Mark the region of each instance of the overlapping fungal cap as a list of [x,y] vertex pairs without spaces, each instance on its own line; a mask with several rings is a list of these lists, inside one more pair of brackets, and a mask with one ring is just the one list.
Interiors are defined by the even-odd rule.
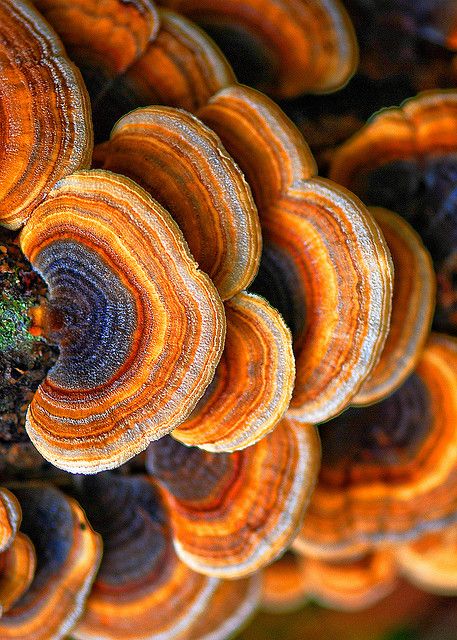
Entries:
[[218,580],[195,573],[177,558],[172,543],[166,515],[159,493],[148,479],[141,476],[125,477],[103,474],[85,479],[78,495],[93,525],[102,535],[104,550],[101,566],[86,605],[85,612],[73,635],[79,640],[97,639],[142,640],[179,640],[186,638],[195,621],[204,615],[219,584]]
[[22,515],[20,505],[13,493],[6,488],[0,487],[0,552],[4,551],[10,546],[13,541],[21,522]]
[[351,189],[369,204],[384,206],[394,210],[406,217],[420,234],[434,261],[438,279],[438,291],[436,325],[441,330],[457,334],[455,295],[455,267],[457,256],[457,90],[426,92],[405,102],[400,108],[392,108],[381,111],[360,131],[335,152],[330,171],[331,178]]
[[222,3],[212,0],[162,0],[158,3],[182,13],[206,28],[221,46],[243,81],[283,98],[292,97],[304,92],[328,92],[339,88],[344,85],[353,73],[357,63],[357,45],[351,24],[343,7],[335,0],[248,0],[232,0]]
[[265,569],[263,573],[263,592],[262,605],[265,609],[275,611],[285,611],[293,609],[312,599],[327,607],[343,610],[357,610],[369,607],[385,596],[394,589],[397,571],[393,554],[388,551],[376,551],[342,562],[326,561],[291,552]]
[[22,0],[3,0],[0,5],[0,54],[2,61],[0,76],[1,143],[0,148],[0,224],[13,229],[21,227],[36,206],[59,179],[75,170],[89,166],[92,149],[92,131],[88,98],[79,72],[69,61],[58,37],[30,4]]
[[126,178],[102,171],[79,172],[61,181],[35,211],[20,237],[23,251],[48,284],[49,298],[45,315],[45,333],[60,346],[59,359],[37,391],[28,410],[26,427],[32,440],[41,453],[57,466],[75,472],[90,473],[116,466],[145,448],[150,441],[169,432],[187,417],[211,380],[223,348],[225,325],[223,306],[209,278],[198,269],[179,230],[167,212],[140,187]]
[[380,403],[363,408],[349,410],[320,428],[322,443],[322,466],[318,483],[305,518],[303,527],[294,544],[302,552],[329,558],[344,558],[373,545],[411,540],[457,520],[457,496],[455,488],[456,467],[457,357],[457,341],[449,336],[434,334],[430,339],[414,372],[399,389]]
[[177,553],[188,565],[197,571],[223,578],[243,577],[272,561],[291,543],[301,523],[315,482],[320,460],[320,447],[315,428],[309,425],[300,425],[285,417],[273,432],[251,447],[235,453],[209,453],[196,448],[187,448],[171,438],[165,438],[151,444],[148,450],[148,469],[160,483],[170,511],[170,516]]
[[395,548],[395,557],[400,569],[407,579],[420,588],[429,592],[447,595],[455,595],[457,591],[457,562],[456,558],[457,538],[457,526],[453,524],[437,532],[429,533],[410,543]]
[[225,348],[212,382],[188,419],[172,432],[173,437],[188,445],[196,445],[209,451],[231,451],[244,448],[255,443],[271,431],[280,420],[288,407],[291,398],[295,377],[294,359],[290,332],[279,313],[262,298],[250,293],[242,292],[225,303],[227,327]]
[[60,640],[71,630],[83,611],[84,604],[100,561],[101,553],[100,539],[91,528],[80,506],[73,500],[51,486],[24,486],[14,490],[21,504],[23,512],[22,530],[31,540],[36,551],[37,563],[35,574],[29,588],[0,619],[0,637],[5,640],[11,639],[32,640]]
[[249,189],[240,170],[227,153],[216,135],[192,115],[173,108],[156,106],[137,110],[124,116],[114,127],[110,140],[98,148],[97,159],[103,168],[127,175],[141,185],[169,211],[180,227],[193,255],[202,269],[211,277],[223,299],[228,299],[249,285],[257,272],[261,254],[261,237],[257,211]]
[[395,275],[393,292],[390,328],[380,360],[353,400],[352,404],[368,404],[378,401],[399,387],[413,370],[420,356],[429,333],[435,302],[435,276],[430,255],[423,245],[419,237],[408,223],[398,215],[385,209],[374,207],[370,209],[386,240],[393,260]]
[[0,616],[10,608],[28,589],[33,579],[36,566],[36,558],[33,545],[28,537],[22,533],[18,532],[9,548],[0,554]]
[[276,105],[254,90],[239,85],[219,91],[199,112],[199,116],[217,132],[225,146],[244,172],[253,191],[261,222],[264,244],[261,266],[253,288],[280,310],[292,331],[296,364],[296,384],[289,412],[294,418],[306,422],[324,421],[341,411],[356,393],[378,359],[388,330],[393,276],[389,252],[377,225],[361,202],[350,193],[329,181],[315,177],[316,167],[310,152],[299,132]]

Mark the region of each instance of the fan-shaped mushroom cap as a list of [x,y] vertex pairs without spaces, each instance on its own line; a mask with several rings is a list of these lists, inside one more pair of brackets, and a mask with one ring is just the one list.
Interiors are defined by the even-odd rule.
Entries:
[[290,332],[278,312],[263,299],[253,294],[242,292],[225,303],[227,331],[224,351],[212,382],[188,419],[172,432],[173,437],[188,445],[196,445],[209,451],[232,451],[252,445],[272,430],[282,417],[289,405],[295,378],[295,369]]
[[0,224],[15,230],[23,225],[33,210],[51,188],[60,178],[81,168],[89,166],[92,149],[92,130],[88,98],[79,72],[69,61],[58,37],[32,6],[23,0],[3,0],[0,5],[0,55],[2,59],[0,78],[1,143],[0,148]]
[[231,454],[208,453],[196,448],[189,449],[168,437],[151,444],[148,450],[148,469],[162,485],[164,495],[169,507],[176,549],[180,557],[196,571],[224,578],[242,577],[271,562],[291,543],[301,522],[313,488],[319,465],[320,455],[319,441],[314,427],[295,423],[285,417],[273,432],[251,447]]
[[381,352],[387,332],[391,301],[392,271],[389,252],[379,229],[362,203],[350,193],[329,181],[312,177],[315,173],[315,163],[301,135],[276,105],[256,91],[237,86],[220,91],[198,115],[217,132],[226,147],[245,173],[254,193],[263,231],[264,249],[260,271],[252,288],[266,297],[281,311],[292,330],[296,363],[296,384],[289,413],[296,419],[311,422],[324,421],[344,409],[371,371]]
[[13,541],[22,519],[22,514],[20,505],[16,497],[8,490],[1,487],[0,490],[0,552],[4,551],[10,546]]
[[398,215],[385,209],[374,208],[370,209],[386,240],[393,260],[395,275],[392,303],[392,311],[389,331],[380,360],[353,400],[352,404],[368,404],[378,401],[399,387],[414,369],[420,356],[428,336],[433,315],[435,299],[435,276],[430,255],[411,226]]
[[33,545],[28,537],[22,533],[18,532],[9,548],[0,554],[0,616],[5,612],[26,592],[32,581],[34,576],[36,565],[36,558]]
[[80,506],[74,501],[52,487],[38,486],[29,486],[14,489],[23,509],[22,529],[30,538],[36,550],[37,566],[34,578],[28,590],[0,620],[0,637],[4,640],[60,640],[71,630],[81,614],[101,557],[101,546],[99,538],[92,530]]
[[87,602],[85,613],[73,635],[79,640],[167,640],[180,640],[187,637],[187,633],[199,616],[203,616],[219,583],[217,579],[207,577],[194,572],[178,559],[174,551],[164,509],[159,493],[148,479],[140,476],[127,478],[103,474],[85,479],[79,496],[92,522],[103,538],[104,552],[100,569]]
[[303,556],[297,553],[289,552],[279,560],[263,570],[263,592],[262,605],[266,610],[277,611],[289,611],[302,605],[309,599],[318,600],[323,606],[343,610],[356,610],[369,607],[393,590],[397,573],[394,557],[389,551],[377,551],[343,562],[334,562]]
[[420,588],[429,592],[447,595],[457,595],[457,558],[456,554],[457,544],[457,525],[453,524],[437,532],[429,533],[410,543],[395,548],[395,556],[400,569],[408,580]]
[[226,41],[227,47],[234,55],[228,57],[236,66],[238,53],[244,62],[238,65],[242,71],[245,66],[252,67],[244,71],[259,87],[280,97],[292,97],[306,91],[315,93],[328,92],[339,88],[346,83],[355,70],[358,58],[357,45],[351,24],[342,5],[336,0],[227,0],[223,3],[211,0],[160,0],[159,4],[164,5],[185,15],[207,27],[218,42]]
[[249,285],[257,272],[261,254],[261,232],[256,208],[249,189],[240,170],[224,149],[218,137],[194,116],[176,109],[158,106],[139,109],[123,117],[114,127],[110,141],[99,147],[97,154],[104,168],[126,175],[140,184],[170,212],[180,227],[199,266],[213,279],[223,299],[228,299]]
[[306,515],[303,528],[293,544],[302,552],[322,557],[337,558],[353,556],[354,552],[375,544],[414,539],[425,533],[457,520],[457,495],[455,479],[457,472],[457,341],[449,336],[434,334],[429,341],[415,371],[399,389],[380,403],[364,408],[350,409],[337,418],[323,426],[321,430],[323,461],[319,480]]
[[36,269],[41,273],[49,288],[48,335],[61,346],[59,359],[37,391],[29,408],[26,425],[31,439],[43,455],[57,466],[75,472],[90,473],[116,466],[145,448],[150,440],[161,437],[187,417],[211,380],[223,348],[225,325],[223,306],[209,278],[198,270],[178,229],[167,212],[136,184],[124,177],[101,171],[89,171],[76,174],[61,181],[35,212],[21,234],[21,247]]

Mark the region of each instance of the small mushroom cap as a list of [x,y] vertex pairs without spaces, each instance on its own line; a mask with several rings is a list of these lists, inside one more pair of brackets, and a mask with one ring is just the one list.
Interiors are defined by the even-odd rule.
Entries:
[[149,480],[141,476],[127,478],[107,473],[85,479],[79,495],[94,526],[102,533],[104,553],[100,569],[87,602],[84,614],[73,635],[79,640],[185,640],[197,619],[205,616],[219,583],[217,579],[195,573],[178,559],[174,551],[166,515],[159,493]]
[[19,528],[22,517],[21,507],[16,497],[8,490],[6,488],[0,487],[0,552],[5,551],[12,543]]
[[96,151],[103,168],[123,174],[133,179],[142,186],[168,210],[180,227],[192,253],[201,268],[211,277],[223,299],[228,299],[250,284],[257,272],[261,253],[261,234],[257,211],[249,188],[239,168],[225,150],[217,136],[200,121],[190,114],[168,107],[157,106],[139,109],[122,117],[113,129],[110,141]]
[[89,166],[93,143],[89,101],[80,73],[69,61],[58,37],[35,9],[23,0],[3,0],[0,6],[0,55],[2,59],[0,74],[1,141],[0,148],[0,224],[15,230],[23,225],[37,205],[59,179],[81,168]]
[[457,339],[433,333],[414,372],[400,388],[382,402],[368,407],[348,410],[321,428],[323,461],[319,480],[304,521],[303,528],[293,545],[304,553],[324,558],[344,558],[373,545],[413,540],[426,532],[438,529],[457,520],[457,494],[455,483],[457,460]]
[[57,466],[74,472],[91,473],[117,466],[145,448],[150,441],[169,432],[188,416],[211,380],[223,349],[225,326],[223,305],[209,278],[198,269],[179,230],[166,211],[136,184],[126,178],[102,171],[89,171],[75,174],[61,181],[33,215],[20,236],[22,249],[47,283],[49,290],[49,337],[60,345],[59,359],[37,391],[28,410],[26,427],[32,440],[41,453]]
[[23,508],[22,529],[30,538],[36,550],[37,566],[33,581],[27,591],[0,620],[0,637],[5,640],[61,640],[71,630],[82,613],[85,601],[98,568],[101,556],[101,546],[100,539],[91,528],[80,506],[73,500],[52,487],[40,486],[26,486],[14,490]]
[[351,403],[357,405],[369,404],[380,400],[400,386],[412,372],[417,363],[429,334],[434,309],[436,282],[431,258],[418,235],[406,221],[398,215],[385,209],[372,207],[370,210],[379,226],[387,242],[393,262],[395,274],[392,303],[392,311],[389,331],[380,360]]
[[314,178],[316,167],[311,154],[300,133],[273,102],[252,89],[236,85],[220,91],[198,115],[217,132],[225,146],[240,166],[252,187],[262,227],[264,247],[259,274],[252,287],[281,311],[293,334],[296,363],[296,383],[290,410],[291,417],[304,422],[325,421],[346,407],[378,360],[388,331],[393,275],[390,254],[378,227],[364,205],[349,192],[325,179]]
[[250,293],[242,292],[225,303],[227,327],[225,348],[212,382],[188,419],[172,432],[173,437],[187,445],[195,445],[210,451],[232,451],[245,448],[258,441],[273,429],[283,416],[290,403],[295,377],[295,369],[291,335],[279,313],[260,297]]
[[315,428],[309,425],[301,425],[285,417],[272,432],[256,444],[241,451],[229,454],[208,453],[196,448],[187,448],[170,438],[166,438],[151,444],[148,450],[148,469],[161,484],[169,509],[175,544],[178,555],[194,570],[223,578],[234,578],[246,576],[273,560],[292,542],[301,523],[315,482],[320,460],[320,447]]
[[[290,98],[304,92],[325,93],[339,88],[346,83],[354,72],[358,61],[357,44],[351,23],[342,5],[336,0],[229,0],[222,3],[212,0],[161,0],[160,4],[184,14],[206,27],[218,42],[227,41],[227,49],[233,53],[228,59],[261,89],[283,98]],[[237,64],[238,57],[242,57],[244,64]]]
[[397,570],[393,554],[388,551],[377,551],[341,562],[333,562],[305,556],[291,551],[263,571],[263,590],[262,607],[268,611],[281,612],[289,611],[301,606],[308,600],[316,600],[325,607],[347,611],[364,609],[369,607],[392,591],[396,585]]
[[28,537],[22,533],[18,532],[9,548],[0,554],[0,616],[8,610],[28,589],[33,579],[36,566],[36,560],[35,551],[32,543]]
[[395,548],[395,557],[401,571],[407,579],[418,587],[429,592],[445,595],[457,595],[457,558],[456,554],[457,544],[457,524],[444,527],[441,531],[426,534],[409,544],[401,545]]

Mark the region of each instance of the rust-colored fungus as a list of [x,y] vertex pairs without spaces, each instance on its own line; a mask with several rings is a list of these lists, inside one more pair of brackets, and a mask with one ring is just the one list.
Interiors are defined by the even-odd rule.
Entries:
[[8,610],[28,589],[33,579],[36,566],[36,558],[33,545],[28,537],[22,533],[18,532],[9,548],[0,554],[0,616]]
[[300,525],[313,489],[320,459],[320,445],[314,426],[297,424],[285,417],[273,432],[254,445],[236,453],[209,453],[196,448],[190,449],[170,438],[164,438],[151,444],[148,450],[148,469],[161,484],[169,509],[176,549],[180,557],[195,570],[223,578],[242,577],[271,562],[291,543]]
[[372,207],[371,211],[380,227],[387,242],[393,261],[395,273],[390,328],[380,360],[353,400],[353,404],[369,404],[380,400],[400,386],[414,369],[420,356],[428,336],[433,315],[435,300],[435,276],[430,256],[412,227],[398,215],[385,209]]
[[0,552],[4,551],[10,546],[13,541],[21,522],[22,515],[20,505],[13,493],[6,489],[7,488],[0,487]]
[[410,582],[427,591],[447,595],[457,595],[457,558],[456,554],[457,544],[457,528],[455,524],[444,528],[440,532],[429,533],[410,543],[399,547],[395,551],[396,559],[400,569]]
[[145,448],[150,441],[167,433],[187,417],[211,380],[223,348],[225,325],[223,306],[209,278],[198,270],[177,227],[167,212],[136,184],[126,178],[102,171],[79,172],[61,181],[36,210],[20,235],[22,250],[49,285],[46,335],[60,345],[59,359],[37,391],[29,408],[26,427],[32,440],[40,452],[57,466],[75,472],[90,473],[117,466]]
[[103,168],[127,175],[141,185],[169,211],[180,227],[193,255],[203,270],[210,275],[223,299],[228,299],[249,285],[257,272],[261,254],[261,235],[257,212],[249,189],[240,170],[224,149],[218,137],[194,116],[173,108],[156,106],[139,109],[123,117],[114,127],[110,141],[98,147],[97,158]]
[[99,538],[92,530],[80,506],[73,500],[52,487],[40,486],[22,486],[14,489],[21,504],[23,512],[22,530],[29,536],[35,548],[38,561],[35,574],[28,590],[0,619],[0,637],[4,640],[60,640],[70,631],[81,614],[101,557],[101,547]]
[[89,166],[92,149],[92,129],[88,99],[79,71],[68,60],[59,39],[34,8],[22,0],[3,0],[0,4],[0,109],[2,114],[0,154],[0,224],[13,229],[19,228],[57,180],[78,169]]
[[353,73],[357,64],[357,45],[350,20],[338,0],[227,0],[223,3],[212,0],[160,0],[160,4],[184,14],[204,26],[227,53],[231,62],[248,83],[255,82],[257,87],[284,98],[294,96],[304,92],[324,93],[337,89],[346,83]]
[[455,479],[457,471],[457,340],[448,336],[433,334],[419,361],[415,371],[399,389],[380,403],[364,408],[350,409],[321,428],[323,462],[319,480],[306,515],[303,528],[294,544],[302,552],[329,558],[353,557],[355,551],[382,543],[411,540],[457,520],[457,495]]
[[292,417],[305,422],[317,422],[327,420],[345,408],[375,364],[381,352],[388,329],[393,275],[389,252],[379,229],[362,203],[348,192],[328,180],[314,177],[316,170],[314,161],[306,144],[298,131],[275,104],[254,90],[239,86],[220,90],[200,112],[199,116],[216,131],[245,174],[253,190],[262,226],[264,245],[261,267],[253,288],[266,297],[282,312],[293,334],[296,363],[296,384],[289,412]]
[[203,616],[220,581],[194,572],[178,559],[174,551],[163,505],[158,492],[149,480],[140,476],[128,478],[104,474],[85,479],[78,497],[87,510],[89,518],[103,538],[104,552],[100,569],[87,602],[84,615],[73,634],[78,640],[180,640],[185,637],[198,617]]
[[172,432],[173,437],[187,445],[196,445],[209,451],[233,451],[254,444],[272,430],[282,417],[288,407],[293,390],[295,369],[290,332],[278,312],[263,299],[253,294],[242,292],[225,303],[227,331],[224,351],[212,382],[190,417]]

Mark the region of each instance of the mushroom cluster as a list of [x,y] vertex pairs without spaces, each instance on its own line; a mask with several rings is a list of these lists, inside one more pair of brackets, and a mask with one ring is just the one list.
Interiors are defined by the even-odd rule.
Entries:
[[[0,0],[0,219],[40,283],[34,304],[21,307],[29,336],[59,353],[31,391],[23,426],[38,453],[29,466],[0,468],[0,638],[31,640],[72,637],[78,640],[223,640],[232,636],[258,609],[289,610],[312,598],[338,609],[366,608],[392,591],[400,574],[429,591],[457,594],[456,539],[457,511],[457,342],[453,335],[430,333],[432,327],[456,335],[457,198],[456,99],[453,91],[433,91],[380,114],[332,154],[329,177],[321,176],[303,135],[276,101],[335,91],[349,81],[359,62],[357,38],[346,10],[335,0],[160,0],[33,0]],[[455,47],[455,35],[437,12],[428,17],[447,48]],[[0,309],[0,332],[9,312],[10,293]]]

